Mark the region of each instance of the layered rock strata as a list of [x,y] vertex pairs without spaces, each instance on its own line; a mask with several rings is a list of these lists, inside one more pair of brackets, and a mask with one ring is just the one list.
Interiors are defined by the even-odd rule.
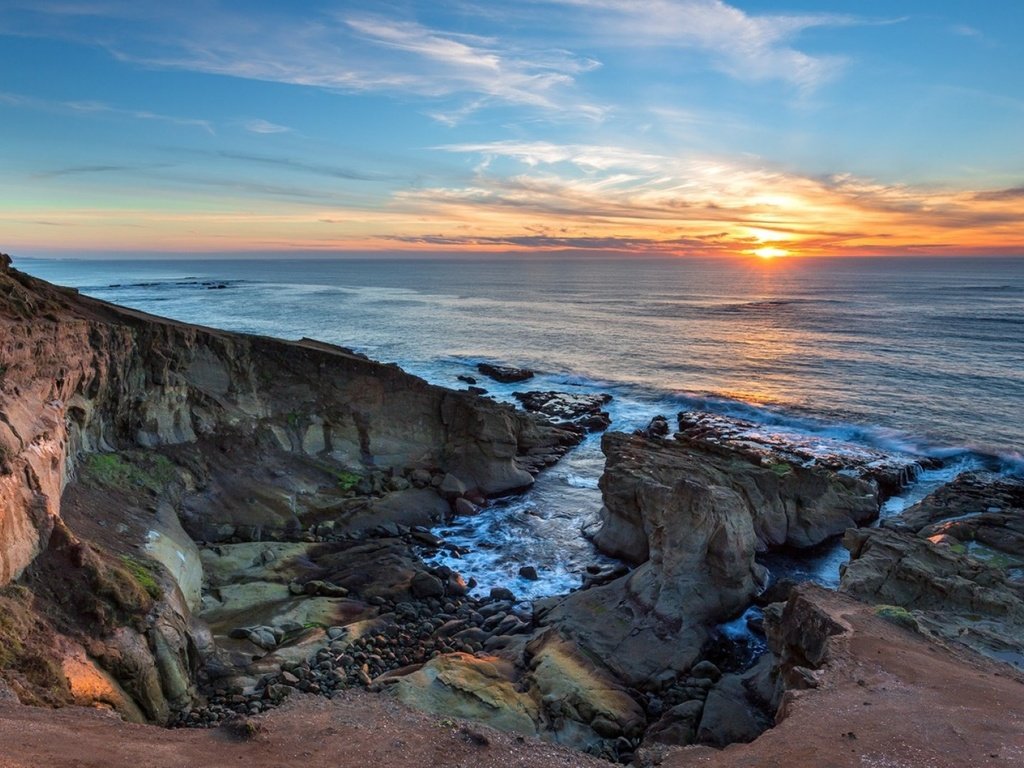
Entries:
[[[18,681],[20,695],[59,688],[54,703],[89,698],[88,689],[134,718],[164,721],[190,704],[197,669],[210,650],[210,638],[194,620],[204,570],[194,540],[231,542],[268,538],[299,540],[321,523],[355,531],[381,524],[430,524],[450,507],[437,490],[446,480],[474,498],[520,490],[580,439],[580,434],[478,396],[435,387],[398,369],[337,347],[306,339],[294,342],[229,333],[161,319],[93,300],[22,274],[0,258],[0,587],[18,578],[30,591],[10,587],[11,610],[25,621],[1,627],[5,640],[33,622],[39,630],[13,660],[27,666],[30,652],[77,661],[66,675],[54,670]],[[76,586],[68,594],[81,594],[80,605],[60,593],[61,578]]]

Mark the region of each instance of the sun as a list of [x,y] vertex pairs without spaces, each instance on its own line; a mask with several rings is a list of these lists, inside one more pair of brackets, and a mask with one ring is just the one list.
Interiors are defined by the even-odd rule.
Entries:
[[770,246],[765,246],[751,251],[752,254],[764,260],[787,256],[791,253],[787,250]]

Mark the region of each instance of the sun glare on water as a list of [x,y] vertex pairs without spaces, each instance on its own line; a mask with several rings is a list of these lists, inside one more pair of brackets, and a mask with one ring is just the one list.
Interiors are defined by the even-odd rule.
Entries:
[[768,260],[789,255],[789,251],[784,249],[768,246],[751,251],[752,254],[762,259]]

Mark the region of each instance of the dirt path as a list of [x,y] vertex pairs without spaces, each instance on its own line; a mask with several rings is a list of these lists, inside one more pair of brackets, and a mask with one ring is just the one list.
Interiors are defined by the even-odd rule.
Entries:
[[173,730],[125,724],[112,715],[76,708],[53,711],[17,705],[0,705],[0,768],[216,768],[220,767],[271,768],[298,766],[305,768],[419,768],[429,766],[459,766],[463,768],[496,768],[500,766],[606,768],[608,764],[560,747],[412,711],[384,697],[355,691],[331,700],[303,696],[269,716],[254,718],[261,730],[248,740],[225,730]]

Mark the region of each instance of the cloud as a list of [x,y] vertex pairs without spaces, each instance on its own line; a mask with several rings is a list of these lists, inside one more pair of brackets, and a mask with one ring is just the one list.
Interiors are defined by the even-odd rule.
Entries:
[[957,24],[950,27],[950,31],[954,34],[965,37],[980,39],[984,38],[984,34],[980,30],[965,24]]
[[343,167],[326,164],[314,164],[286,157],[221,150],[214,153],[217,157],[243,162],[274,166],[307,173],[339,179],[363,181],[384,181],[392,178],[384,174],[365,172]]
[[157,113],[146,110],[139,110],[118,108],[99,101],[71,101],[62,103],[63,106],[73,111],[83,113],[103,113],[129,117],[134,119],[164,122],[177,125],[199,128],[212,135],[216,133],[211,121],[193,118],[184,118]]
[[424,221],[449,222],[452,230],[417,234],[423,244],[516,245],[523,247],[613,247],[646,251],[712,252],[710,233],[719,233],[713,251],[748,251],[763,243],[803,253],[865,252],[869,247],[894,252],[901,248],[927,249],[929,242],[945,248],[952,230],[961,239],[1001,247],[1024,242],[1019,207],[1005,204],[1024,197],[1024,190],[1016,189],[985,193],[885,184],[847,174],[813,177],[761,164],[706,156],[659,155],[624,147],[525,142],[447,144],[439,150],[485,157],[471,182],[460,186],[411,189],[395,193],[395,209],[421,215]]
[[132,165],[95,164],[91,165],[70,166],[42,172],[35,174],[34,178],[44,179],[64,176],[103,173],[135,172],[135,171],[166,167],[164,164]]
[[601,119],[606,108],[586,101],[577,93],[577,79],[600,65],[594,58],[578,56],[557,48],[519,44],[503,36],[471,35],[428,26],[415,20],[344,11],[307,11],[288,14],[268,10],[257,14],[219,7],[196,13],[162,11],[149,24],[127,6],[120,13],[121,24],[112,24],[95,42],[121,61],[153,68],[176,69],[321,88],[349,93],[387,92],[423,100],[452,101],[427,113],[444,123],[455,124],[482,107],[508,105],[532,108],[548,114],[572,113],[590,119]]
[[244,127],[247,131],[258,134],[277,134],[291,132],[292,129],[286,126],[273,123],[263,119],[250,119],[244,123]]
[[201,119],[180,117],[158,113],[147,110],[120,108],[98,101],[58,101],[9,92],[0,92],[0,102],[12,106],[36,110],[81,115],[111,115],[140,120],[164,122],[176,125],[199,128],[212,135],[216,133],[212,122]]
[[781,80],[807,90],[814,89],[836,76],[846,62],[839,56],[808,54],[792,46],[791,41],[805,31],[816,28],[872,23],[847,15],[825,13],[807,14],[749,14],[720,0],[541,0],[547,3],[571,7],[582,11],[582,23],[589,26],[609,45],[636,47],[660,46],[698,50],[707,54],[717,69],[735,78],[746,81]]
[[973,199],[980,201],[1009,201],[1024,200],[1024,186],[997,190],[984,191],[974,194]]

